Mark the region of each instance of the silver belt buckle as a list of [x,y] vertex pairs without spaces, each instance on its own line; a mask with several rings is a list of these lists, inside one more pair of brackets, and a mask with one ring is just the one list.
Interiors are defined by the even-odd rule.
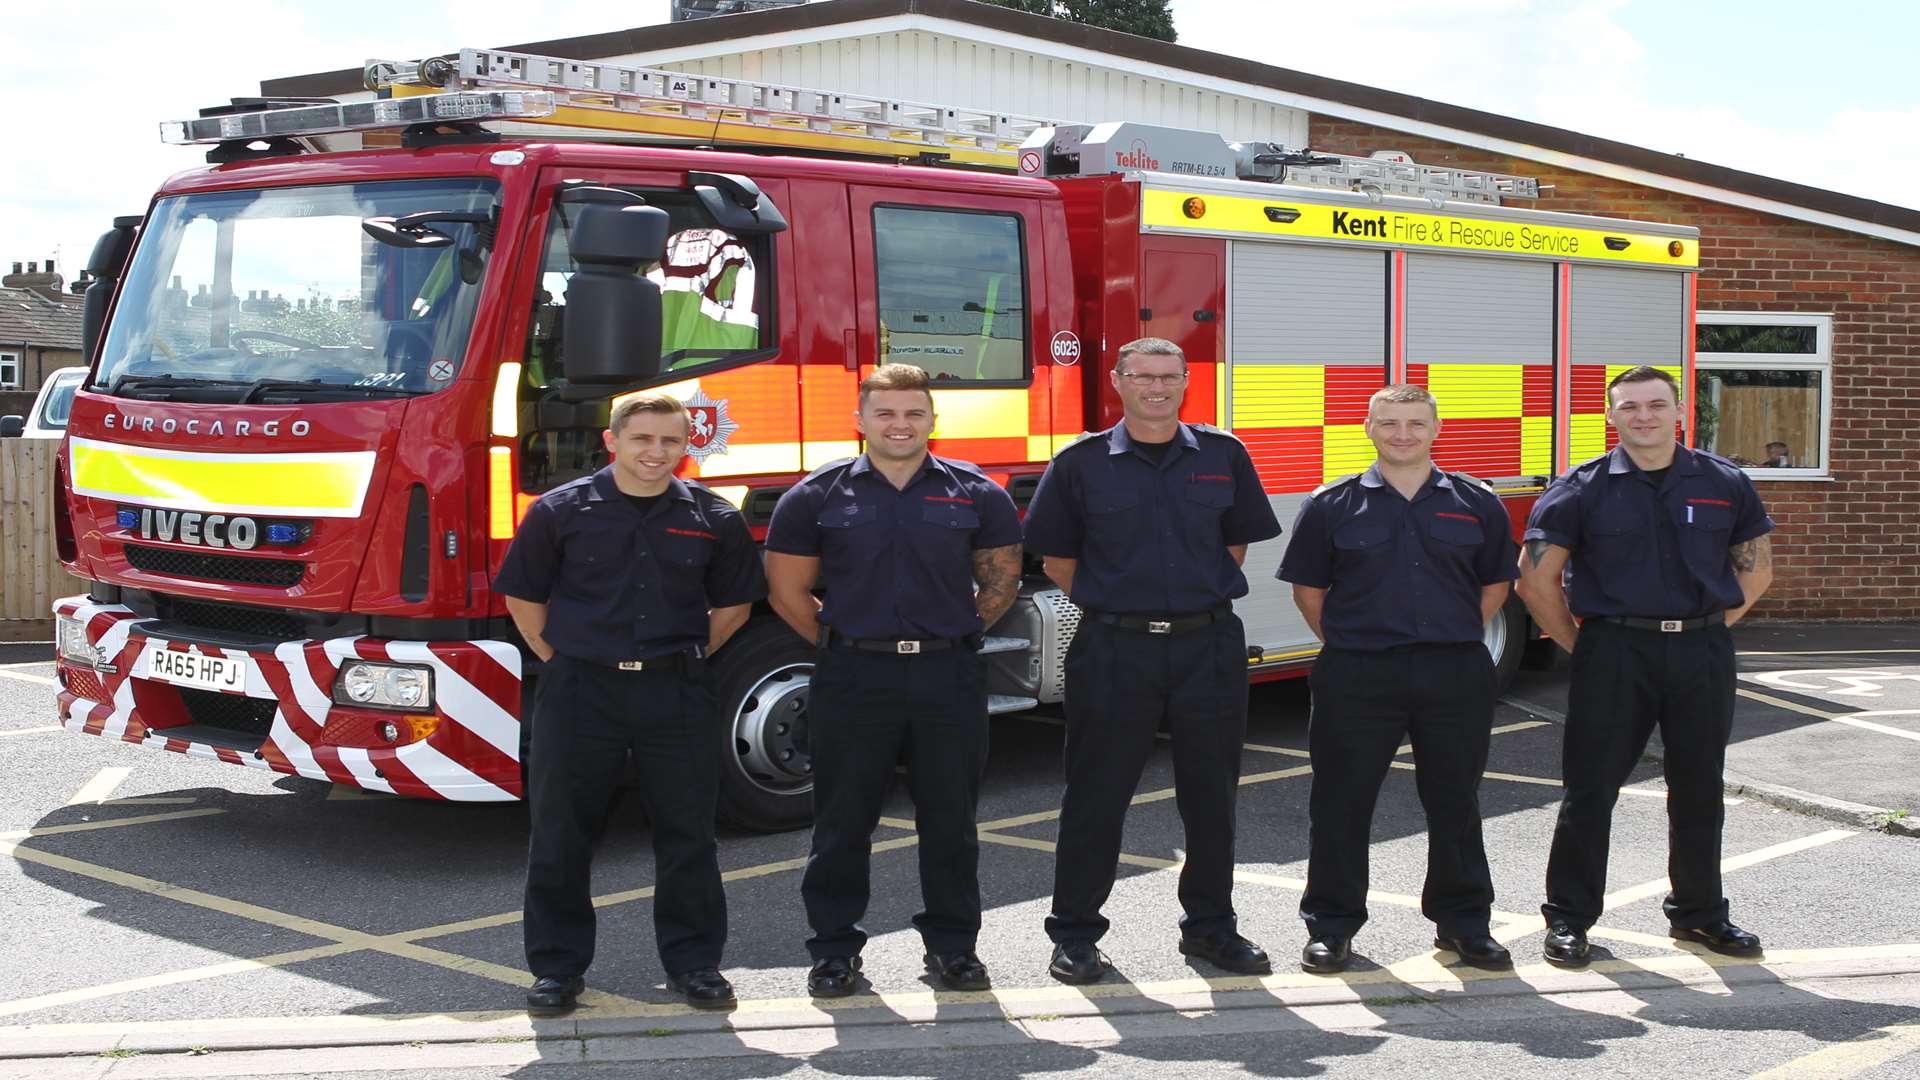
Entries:
[[896,650],[898,654],[919,654],[922,650],[920,641],[898,641],[896,644]]
[[1147,624],[1147,629],[1149,633],[1156,634],[1170,634],[1172,631],[1172,625],[1170,621],[1161,621],[1149,620]]
[[625,662],[620,662],[616,665],[618,670],[629,671],[644,671],[646,661],[627,661]]
[[1683,620],[1661,620],[1659,626],[1660,631],[1670,633],[1683,631],[1684,627]]

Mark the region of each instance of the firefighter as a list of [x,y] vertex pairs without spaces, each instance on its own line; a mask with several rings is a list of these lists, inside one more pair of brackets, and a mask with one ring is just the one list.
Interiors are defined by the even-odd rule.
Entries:
[[1313,632],[1325,643],[1312,670],[1310,852],[1307,885],[1299,908],[1309,935],[1301,967],[1317,974],[1345,970],[1352,938],[1365,922],[1370,828],[1380,788],[1404,738],[1411,740],[1418,794],[1428,822],[1428,863],[1421,911],[1437,925],[1435,944],[1479,968],[1510,966],[1511,954],[1488,934],[1493,890],[1483,842],[1478,790],[1487,759],[1498,682],[1492,658],[1483,642],[1483,624],[1501,609],[1517,571],[1508,515],[1500,499],[1478,479],[1436,469],[1430,453],[1441,427],[1436,399],[1423,387],[1397,384],[1373,394],[1365,428],[1378,457],[1367,471],[1319,488],[1302,504],[1277,577],[1292,583],[1294,600]]
[[715,836],[720,761],[713,729],[716,706],[703,659],[737,630],[766,590],[759,557],[742,515],[706,488],[672,475],[685,453],[690,415],[679,401],[661,394],[639,394],[620,403],[603,437],[612,462],[593,475],[555,488],[535,502],[520,525],[496,583],[526,644],[545,664],[534,709],[527,774],[530,832],[524,923],[525,956],[536,981],[527,996],[529,1011],[545,1016],[572,1010],[593,957],[596,929],[589,882],[593,842],[631,751],[652,828],[656,870],[654,920],[658,950],[670,987],[699,1008],[725,1008],[735,1001],[731,985],[718,969],[728,928]]
[[1062,451],[1047,469],[1027,513],[1026,548],[1042,556],[1045,572],[1084,612],[1066,658],[1066,786],[1062,803],[1052,908],[1044,926],[1055,946],[1049,971],[1064,983],[1095,983],[1111,968],[1096,945],[1110,925],[1100,911],[1112,891],[1126,811],[1163,722],[1171,734],[1178,808],[1185,828],[1187,858],[1180,875],[1180,951],[1236,973],[1269,973],[1266,953],[1238,934],[1231,900],[1236,792],[1248,708],[1244,628],[1230,602],[1248,591],[1241,567],[1247,544],[1278,536],[1280,529],[1245,446],[1226,432],[1178,420],[1188,375],[1185,356],[1174,342],[1146,337],[1121,346],[1109,379],[1123,406],[1123,421]]
[[1670,891],[1663,904],[1672,937],[1736,956],[1758,953],[1760,938],[1733,925],[1722,886],[1723,766],[1734,710],[1735,654],[1730,630],[1772,583],[1771,521],[1748,476],[1726,459],[1677,444],[1678,386],[1670,374],[1642,365],[1617,375],[1608,385],[1608,418],[1620,444],[1555,481],[1534,507],[1525,533],[1519,590],[1535,621],[1572,655],[1570,696],[1563,750],[1563,795],[1547,869],[1544,956],[1556,965],[1581,966],[1589,959],[1588,929],[1603,911],[1612,809],[1656,726],[1661,731],[1668,798]]
[[988,745],[988,697],[980,634],[1002,616],[1016,597],[1021,559],[1018,514],[1007,492],[970,463],[931,455],[927,446],[936,421],[927,372],[911,365],[889,364],[876,369],[860,383],[857,421],[867,452],[822,466],[780,498],[766,540],[771,604],[801,638],[819,643],[808,706],[816,823],[801,889],[811,933],[808,990],[818,997],[843,997],[856,990],[867,933],[860,923],[868,907],[871,838],[897,765],[903,758],[915,811],[923,910],[912,919],[924,942],[926,967],[947,989],[985,990],[991,978],[974,951],[981,918],[975,814]]

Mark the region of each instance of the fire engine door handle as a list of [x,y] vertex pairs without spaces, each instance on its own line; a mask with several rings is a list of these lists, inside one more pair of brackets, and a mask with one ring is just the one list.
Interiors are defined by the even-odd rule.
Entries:
[[1193,314],[1194,321],[1200,323],[1205,323],[1214,321],[1216,317],[1216,312],[1210,309],[1197,309]]
[[843,333],[843,345],[844,351],[843,362],[846,370],[858,372],[859,368],[859,359],[857,353],[857,331],[853,329],[846,329]]

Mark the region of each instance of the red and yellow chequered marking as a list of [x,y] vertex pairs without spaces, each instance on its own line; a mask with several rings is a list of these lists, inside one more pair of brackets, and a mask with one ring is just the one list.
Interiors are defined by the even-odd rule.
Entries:
[[1373,447],[1363,431],[1368,397],[1383,385],[1384,371],[1380,365],[1240,365],[1230,368],[1231,427],[1247,446],[1266,492],[1276,494],[1310,491],[1324,483],[1364,469],[1373,461]]
[[1434,449],[1435,461],[1442,467],[1490,478],[1553,474],[1553,368],[1549,365],[1446,363],[1408,365],[1408,382],[1427,386],[1438,401],[1442,428]]

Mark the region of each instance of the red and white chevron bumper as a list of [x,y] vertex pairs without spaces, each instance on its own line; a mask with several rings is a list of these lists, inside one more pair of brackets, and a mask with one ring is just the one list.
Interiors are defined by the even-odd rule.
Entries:
[[[149,662],[156,645],[184,653],[189,646],[146,628],[160,625],[116,604],[98,604],[81,595],[56,601],[54,612],[81,621],[102,662],[98,669],[63,658],[59,662],[58,716],[68,730],[380,792],[461,801],[505,801],[522,797],[519,764],[521,661],[516,646],[498,641],[398,641],[359,636],[280,643],[269,652],[194,644],[198,652],[244,661],[244,690],[190,692],[150,675]],[[338,704],[331,694],[340,665],[354,659],[397,662],[432,668],[433,712],[410,715]],[[257,750],[250,751],[169,736],[168,730],[202,725],[192,706],[213,693],[271,703],[271,726]],[[380,727],[389,720],[400,733],[396,740],[384,739]]]

